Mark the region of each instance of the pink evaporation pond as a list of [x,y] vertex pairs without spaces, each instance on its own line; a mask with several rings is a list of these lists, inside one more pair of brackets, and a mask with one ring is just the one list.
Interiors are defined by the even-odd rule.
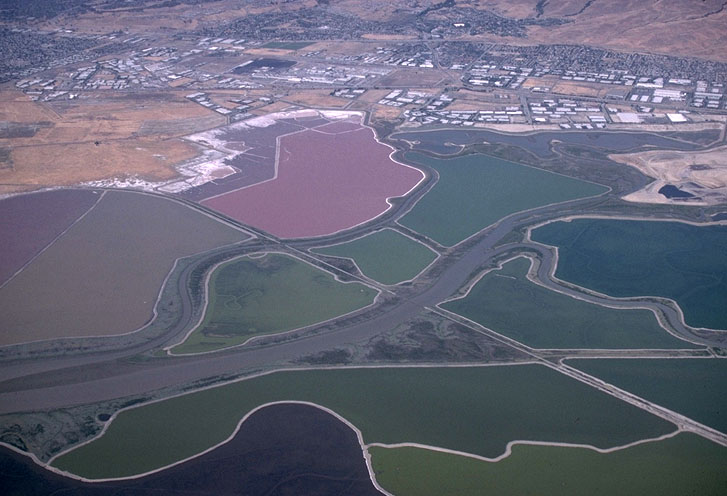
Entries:
[[[309,130],[281,137],[279,141],[279,159],[276,179],[230,192],[202,201],[204,205],[242,222],[282,238],[295,238],[327,235],[350,228],[379,216],[389,208],[388,198],[406,195],[425,177],[420,170],[393,161],[390,157],[391,149],[377,141],[372,129],[360,126],[356,131],[347,124],[326,129],[326,133]],[[338,134],[328,134],[332,132],[343,131]]]

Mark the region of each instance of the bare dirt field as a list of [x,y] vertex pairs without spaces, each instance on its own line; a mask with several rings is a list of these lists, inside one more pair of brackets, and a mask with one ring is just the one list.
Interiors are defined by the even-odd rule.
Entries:
[[[95,12],[69,18],[63,20],[62,26],[84,33],[95,33],[126,29],[132,33],[144,34],[151,28],[195,29],[201,21],[214,21],[216,13],[219,20],[219,9],[213,9],[208,15],[190,15],[197,4],[183,4],[170,7],[144,10],[130,8],[100,9]],[[237,9],[233,7],[223,12],[222,19],[253,13],[245,9]],[[46,24],[48,28],[56,27],[56,23],[52,20]]]
[[265,115],[271,113],[279,112],[289,110],[295,107],[288,102],[282,101],[277,101],[263,107],[258,108],[251,111],[251,113],[258,115]]
[[458,99],[447,107],[447,110],[456,111],[466,111],[489,110],[494,110],[496,106],[490,103],[483,102],[479,102],[472,100]]
[[356,99],[356,103],[360,102],[365,103],[373,103],[377,102],[383,98],[392,91],[391,90],[383,89],[374,89],[372,90],[368,90],[362,95]]
[[375,106],[371,111],[372,121],[381,120],[385,121],[389,121],[398,118],[402,112],[402,108],[393,107],[385,106]]
[[3,332],[0,336],[0,345],[73,336],[114,335],[134,331],[150,319],[161,285],[177,258],[242,240],[246,235],[172,201],[140,193],[109,191],[84,218],[70,229],[5,286],[0,291],[0,312],[3,316]]
[[593,83],[585,83],[559,80],[556,84],[554,84],[551,90],[552,93],[576,96],[582,96],[599,98],[603,98],[609,93],[619,91],[627,94],[627,89],[614,87],[613,85],[609,85]]
[[[209,110],[184,98],[181,93],[165,92],[163,93],[135,94],[131,95],[124,94],[84,93],[88,98],[81,98],[68,102],[59,102],[51,107],[58,115],[58,121],[68,126],[81,126],[89,129],[90,134],[109,139],[129,137],[131,133],[136,132],[144,121],[184,121],[188,119],[217,115]],[[180,136],[185,133],[181,132],[170,135]]]
[[0,184],[17,185],[33,185],[38,188],[53,186],[67,186],[89,181],[136,176],[155,181],[171,179],[178,175],[173,165],[198,155],[197,149],[191,144],[177,140],[136,139],[96,144],[92,143],[62,144],[42,146],[20,147],[13,150],[11,156],[14,165],[12,169],[0,170]]
[[52,186],[68,186],[84,182],[137,176],[151,180],[165,180],[178,176],[175,165],[196,156],[200,151],[190,143],[174,138],[224,123],[224,118],[173,93],[151,94],[141,96],[94,94],[89,92],[84,98],[50,105],[33,102],[19,92],[5,91],[0,94],[0,120],[35,125],[35,131],[28,137],[0,138],[0,148],[7,150],[8,156],[0,168],[0,190],[4,193],[18,192]]
[[18,122],[27,123],[33,123],[46,121],[50,122],[55,120],[58,116],[54,112],[43,105],[31,101],[28,96],[19,91],[10,90],[0,91],[0,121]]
[[380,82],[381,86],[399,87],[397,86],[419,88],[425,86],[431,87],[438,85],[441,81],[449,79],[449,75],[445,73],[436,70],[414,69],[399,69],[381,78]]
[[[665,150],[658,150],[627,154],[614,154],[609,156],[612,160],[629,165],[656,179],[643,189],[626,196],[624,199],[637,202],[658,203],[683,203],[707,205],[721,203],[727,201],[727,146],[700,152],[688,152]],[[671,198],[659,193],[660,188],[671,185],[693,196]]]
[[[725,61],[727,57],[727,52],[716,48],[724,45],[727,40],[727,32],[724,28],[727,18],[727,9],[723,8],[723,0],[706,0],[698,2],[687,2],[680,0],[611,0],[607,1],[563,0],[556,2],[538,2],[534,0],[494,0],[485,2],[469,1],[457,2],[457,6],[488,10],[510,17],[519,18],[561,18],[571,22],[554,26],[528,26],[526,38],[513,38],[509,40],[495,35],[484,35],[479,37],[502,43],[510,41],[515,44],[582,44],[632,52],[637,51],[692,57],[700,57]],[[539,5],[543,12],[538,12]]]
[[[718,49],[727,42],[727,13],[722,0],[706,0],[689,2],[682,0],[613,0],[607,1],[569,0],[541,2],[534,0],[493,0],[486,2],[469,0],[456,2],[456,7],[484,10],[514,19],[552,18],[569,21],[559,25],[527,26],[527,37],[501,37],[496,34],[484,33],[476,36],[462,35],[461,39],[532,45],[543,44],[582,44],[629,51],[636,51],[727,60],[727,51]],[[204,3],[206,8],[202,11],[193,3],[164,5],[164,1],[147,10],[130,7],[98,9],[94,12],[67,18],[61,24],[54,20],[41,24],[48,29],[60,27],[71,28],[80,33],[95,33],[123,30],[130,33],[143,34],[155,29],[182,29],[195,30],[208,25],[221,24],[234,19],[262,13],[287,12],[293,14],[296,10],[313,7],[318,3],[312,0],[254,5],[243,5],[232,0]],[[355,0],[331,2],[330,10],[345,15],[376,21],[403,20],[441,2],[434,0],[415,2],[392,0],[372,10],[365,2]],[[417,39],[415,34],[370,33],[362,35],[362,39],[385,40]],[[447,15],[446,7],[429,12],[430,19]],[[289,23],[282,21],[275,27],[279,30],[291,29]]]
[[518,101],[518,96],[507,92],[491,92],[493,93],[476,91],[460,88],[453,95],[456,99],[454,104],[461,100],[470,101],[487,101],[501,105],[505,105]]
[[[563,25],[543,27],[533,26],[528,29],[529,42],[562,43],[564,39],[573,44],[579,43],[629,51],[640,51],[723,60],[727,60],[727,51],[714,49],[727,43],[727,31],[724,27],[727,22],[727,13],[721,0],[707,0],[700,2],[685,2],[681,0],[611,0],[607,2],[587,2],[583,0],[573,0],[564,2],[548,2],[544,7],[544,17],[572,14],[569,18],[574,21]],[[525,0],[518,3],[535,3]]]
[[351,99],[339,98],[331,95],[331,90],[327,89],[321,90],[309,90],[297,91],[285,96],[283,100],[296,104],[313,108],[342,108],[351,102]]
[[365,42],[344,40],[338,41],[319,41],[305,48],[302,52],[325,51],[327,55],[335,54],[344,55],[359,53],[364,53],[372,51],[375,47],[371,42]]

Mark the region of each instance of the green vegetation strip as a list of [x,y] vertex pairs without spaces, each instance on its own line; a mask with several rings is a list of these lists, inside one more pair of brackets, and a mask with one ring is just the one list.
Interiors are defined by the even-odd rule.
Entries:
[[93,479],[128,476],[155,469],[194,455],[225,440],[245,414],[257,406],[273,401],[288,400],[310,401],[334,410],[360,429],[365,442],[415,442],[493,457],[503,454],[509,441],[519,439],[584,443],[606,448],[672,432],[676,428],[666,421],[540,365],[484,367],[347,369],[281,372],[194,393],[124,411],[112,422],[103,436],[56,459],[52,466]]
[[727,330],[727,226],[696,226],[678,222],[632,221],[612,219],[577,219],[572,221],[550,223],[532,231],[532,240],[559,247],[559,256],[556,277],[615,297],[640,296],[658,296],[671,298],[677,302],[683,311],[686,323],[692,326]]
[[353,259],[365,275],[384,284],[391,285],[404,281],[412,279],[436,258],[436,253],[420,243],[391,229],[385,229],[344,244],[336,245],[314,250],[318,253]]
[[597,195],[606,191],[605,187],[484,155],[470,155],[449,159],[437,159],[422,154],[410,152],[405,155],[408,161],[436,169],[439,174],[439,181],[415,206],[410,212],[401,219],[400,223],[435,240],[444,245],[450,246],[455,244],[512,213],[545,205],[579,198]]
[[489,272],[473,287],[466,297],[448,302],[440,306],[534,348],[606,348],[611,349],[634,348],[692,348],[693,344],[673,337],[659,325],[655,316],[651,311],[643,309],[628,310],[609,308],[567,296],[538,285],[526,278],[531,262],[525,258],[518,258],[505,264],[502,269]]
[[724,390],[727,383],[727,359],[612,359],[610,360],[569,360],[568,364],[614,385],[679,413],[727,434],[727,395]]
[[360,283],[342,283],[335,280],[334,276],[302,261],[286,255],[272,253],[256,258],[245,257],[233,260],[216,268],[210,279],[209,302],[203,322],[183,343],[173,349],[173,353],[190,353],[214,350],[240,344],[254,336],[282,332],[321,322],[356,310],[372,303],[377,291]]
[[372,462],[377,480],[385,490],[398,496],[483,495],[618,495],[720,495],[727,494],[727,449],[691,433],[684,433],[662,441],[643,444],[605,454],[582,448],[520,445],[514,446],[511,456],[495,463],[439,452],[416,448],[371,448]]

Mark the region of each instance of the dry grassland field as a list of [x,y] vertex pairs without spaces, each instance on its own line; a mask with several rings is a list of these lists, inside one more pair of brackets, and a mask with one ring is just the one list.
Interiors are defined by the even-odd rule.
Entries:
[[397,118],[402,114],[402,109],[400,108],[385,106],[377,106],[372,109],[371,116],[371,120],[374,121],[380,120],[383,121],[389,121]]
[[[191,3],[176,5],[159,5],[155,8],[146,10],[136,9],[132,6],[124,8],[101,8],[92,13],[85,14],[64,19],[62,26],[71,28],[80,32],[89,33],[105,32],[124,29],[131,33],[144,34],[150,29],[194,29],[205,22],[214,22],[266,11],[270,9],[241,8],[238,2],[226,0],[221,2],[214,2],[217,7],[200,14],[197,4]],[[49,28],[55,28],[56,24],[52,18],[46,23]]]
[[312,108],[342,108],[349,104],[351,100],[348,99],[331,96],[331,90],[326,89],[322,90],[308,90],[292,92],[284,97],[284,101]]
[[17,148],[12,151],[13,171],[0,170],[0,183],[11,185],[30,185],[40,188],[50,186],[69,186],[89,181],[139,176],[152,181],[170,180],[178,176],[173,165],[197,156],[197,149],[188,143],[177,141],[161,141],[149,139],[135,139],[135,140],[106,143],[58,144]]
[[[461,88],[456,91],[454,95],[457,99],[455,103],[461,99],[475,101],[488,101],[492,103],[507,104],[518,100],[517,95],[513,95],[505,92],[501,92],[485,93]],[[531,80],[527,79],[526,82]]]
[[[727,13],[721,0],[706,0],[698,2],[685,2],[681,0],[611,0],[607,1],[565,0],[542,2],[535,0],[495,0],[484,2],[471,0],[457,2],[458,8],[469,6],[478,9],[486,9],[508,17],[523,19],[538,16],[537,7],[542,7],[542,18],[557,17],[566,18],[572,22],[556,26],[528,26],[526,38],[511,38],[513,44],[584,44],[628,51],[638,51],[715,59],[723,61],[727,60],[727,52],[714,49],[727,41],[727,32],[724,28],[727,18]],[[504,38],[493,35],[485,35],[481,37],[502,42]]]
[[4,90],[0,92],[0,121],[30,123],[51,122],[58,118],[57,114],[45,106],[31,101],[30,98],[19,91],[11,90]]
[[367,90],[363,95],[359,96],[356,100],[357,103],[376,103],[390,93],[390,90],[372,89],[374,90]]
[[133,331],[149,320],[163,281],[171,269],[176,258],[186,256],[245,239],[246,235],[173,201],[138,193],[109,191],[82,220],[76,224],[0,290],[0,313],[3,317],[3,332],[0,338],[0,345],[74,336],[116,335]]
[[502,105],[493,104],[488,102],[483,102],[472,100],[457,99],[454,103],[448,106],[448,110],[455,111],[478,111],[497,110],[501,110]]
[[436,86],[446,80],[450,79],[449,75],[443,72],[432,70],[406,69],[399,69],[383,77],[380,81],[381,85],[396,87],[411,87],[416,88]]
[[263,116],[272,113],[280,112],[288,110],[295,107],[293,105],[287,102],[283,101],[278,101],[262,107],[258,108],[251,111],[252,114]]
[[[544,17],[576,13],[589,4],[583,12],[572,17],[574,22],[557,26],[540,27],[534,26],[528,29],[529,42],[561,43],[565,40],[570,44],[587,44],[628,51],[640,51],[723,60],[727,60],[727,52],[713,49],[724,44],[727,40],[727,31],[724,27],[727,22],[727,13],[721,0],[707,0],[700,2],[685,2],[681,0],[610,0],[606,2],[588,2],[584,0],[548,2],[544,8]],[[533,5],[534,1],[520,0]]]
[[620,88],[615,88],[611,85],[591,83],[581,83],[569,81],[558,81],[551,89],[552,93],[558,94],[589,97],[600,98],[604,98],[608,93],[621,90],[620,91],[624,92],[624,90]]
[[[686,2],[682,0],[611,0],[607,1],[565,0],[557,2],[540,2],[536,0],[495,0],[484,2],[470,0],[456,2],[457,7],[487,10],[509,18],[562,18],[572,21],[558,26],[527,26],[527,38],[504,37],[485,32],[476,38],[480,40],[533,45],[544,43],[563,44],[585,44],[629,51],[637,51],[727,60],[727,52],[714,49],[727,43],[727,32],[724,28],[727,17],[727,10],[721,8],[722,0],[705,0],[698,2]],[[250,15],[278,12],[294,13],[299,10],[315,7],[317,2],[310,0],[281,3],[242,5],[232,0],[204,2],[205,9],[201,10],[193,3],[158,5],[154,9],[116,8],[100,7],[95,12],[64,18],[62,25],[55,18],[40,24],[49,29],[61,26],[83,33],[96,33],[120,30],[143,35],[151,29],[182,29],[193,30]],[[359,1],[335,1],[335,10],[341,14],[374,21],[384,21],[400,19],[405,15],[442,3],[434,0],[412,3],[402,0],[394,0],[381,5],[375,9]],[[363,35],[363,39],[390,40],[414,39],[415,35],[372,33]],[[297,30],[281,19],[278,29],[288,29],[287,35],[294,38]],[[442,13],[431,12],[428,17],[434,19]],[[462,39],[473,38],[463,32]],[[538,7],[543,10],[539,16]]]
[[51,186],[69,186],[85,182],[138,176],[153,181],[167,180],[178,176],[175,165],[198,155],[198,147],[174,137],[224,124],[224,118],[177,95],[168,93],[162,94],[107,96],[92,95],[85,99],[51,105],[32,102],[18,92],[5,91],[0,94],[0,121],[36,124],[38,128],[31,137],[0,138],[0,147],[10,151],[5,166],[0,167],[0,186],[3,192],[14,192]]

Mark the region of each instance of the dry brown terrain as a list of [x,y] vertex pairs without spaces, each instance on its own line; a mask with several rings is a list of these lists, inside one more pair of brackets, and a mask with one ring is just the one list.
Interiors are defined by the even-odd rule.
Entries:
[[22,92],[11,90],[0,91],[0,121],[27,123],[44,122],[42,121],[52,122],[58,118],[57,114],[44,105],[33,102],[25,95]]
[[153,181],[169,180],[177,176],[174,164],[190,159],[199,154],[197,148],[186,142],[179,140],[140,139],[104,142],[97,145],[93,143],[70,143],[17,147],[11,151],[12,168],[0,170],[0,184],[11,185],[34,185],[38,187],[51,186],[68,186],[88,181],[136,176]]
[[[238,95],[220,94],[216,94],[208,94],[208,97],[211,102],[220,106],[224,108],[231,109],[241,104],[231,101],[234,99],[245,98]],[[224,124],[224,118],[223,121]]]
[[499,110],[502,105],[498,105],[487,102],[481,102],[474,100],[457,99],[457,100],[448,106],[447,105],[447,110],[456,111],[465,111],[488,110]]
[[[559,26],[528,26],[526,38],[510,38],[489,34],[479,35],[476,39],[463,34],[462,39],[474,39],[517,44],[583,44],[620,50],[658,53],[671,55],[692,56],[727,61],[727,52],[723,48],[727,39],[727,9],[722,9],[723,0],[688,1],[684,0],[565,0],[542,2],[535,0],[459,0],[456,6],[487,10],[509,18],[538,18],[537,5],[541,2],[542,18],[557,18],[571,21]],[[233,0],[221,0],[216,2],[180,4],[157,2],[154,7],[137,10],[131,7],[53,19],[42,24],[46,28],[70,28],[82,33],[94,33],[122,30],[132,33],[144,34],[151,29],[178,29],[193,30],[256,14],[274,12],[293,12],[300,9],[313,7],[318,3],[314,0],[303,0],[292,2],[274,2],[251,5]],[[376,8],[360,0],[339,0],[327,4],[329,12],[371,20],[392,21],[441,3],[441,0],[420,0],[416,2],[397,0],[377,3]],[[369,34],[363,38],[384,40],[413,39],[410,35],[386,34]],[[447,16],[445,11],[435,11],[429,16],[438,17]],[[283,30],[287,27],[282,23],[277,29]]]
[[665,185],[671,184],[684,191],[691,193],[701,200],[689,200],[690,203],[707,204],[714,204],[727,201],[727,147],[723,146],[711,150],[695,152],[688,152],[665,150],[658,150],[627,154],[614,154],[609,156],[612,160],[632,166],[656,180],[642,190],[628,195],[625,199],[638,202],[659,203],[684,203],[684,200],[669,200],[657,191]]
[[[281,6],[275,4],[254,6],[245,6],[234,0],[225,0],[200,4],[192,3],[175,5],[171,2],[161,0],[157,2],[146,2],[146,9],[140,10],[132,7],[102,10],[78,16],[65,16],[60,19],[53,19],[47,23],[47,27],[52,28],[60,24],[80,32],[90,33],[105,32],[120,29],[132,33],[144,34],[151,28],[194,30],[206,24],[213,24],[228,21],[236,18],[279,10]],[[315,5],[314,0],[302,0],[283,5],[282,8],[288,11]]]
[[491,10],[503,16],[517,18],[524,18],[534,16],[536,12],[536,8],[537,0],[527,1],[522,1],[494,0],[484,3],[478,0],[461,0],[456,4],[466,7],[482,10]]
[[256,115],[265,115],[271,113],[279,112],[283,111],[288,110],[295,107],[295,106],[283,101],[277,101],[265,106],[257,108],[250,112]]
[[[545,27],[532,27],[527,30],[530,42],[553,43],[586,44],[621,50],[660,53],[670,55],[693,56],[726,61],[727,53],[723,48],[727,40],[727,9],[719,12],[723,4],[722,0],[685,1],[681,0],[610,0],[593,2],[583,13],[571,18],[574,22],[559,26]],[[586,4],[586,0],[547,2],[544,11],[545,17],[577,12]],[[535,0],[522,0],[516,3],[536,4]]]
[[183,77],[168,83],[170,87],[177,87],[185,85],[192,82],[194,80],[186,77]]
[[399,117],[404,109],[397,107],[384,106],[376,105],[372,110],[371,117],[373,121],[378,120],[385,120],[383,121],[393,120]]
[[301,53],[320,51],[325,51],[325,55],[341,55],[366,53],[374,51],[376,45],[372,42],[350,41],[320,41],[301,50]]
[[452,96],[458,99],[472,100],[475,101],[487,101],[500,104],[509,104],[512,102],[519,102],[519,97],[515,94],[497,91],[477,91],[459,88]]
[[[144,95],[109,91],[85,91],[78,99],[55,104],[34,103],[17,91],[0,91],[0,120],[37,125],[33,137],[0,139],[0,194],[50,185],[70,185],[87,181],[135,176],[154,181],[175,178],[175,164],[195,156],[197,149],[177,138],[223,124],[226,118],[184,98],[190,90],[170,89]],[[525,38],[509,38],[488,34],[479,35],[479,40],[520,44],[553,43],[584,44],[629,50],[700,56],[727,60],[723,47],[727,38],[727,11],[722,11],[722,0],[687,2],[680,0],[595,0],[568,0],[541,2],[534,0],[458,0],[457,7],[489,10],[510,18],[561,18],[569,21],[559,26],[529,27]],[[317,5],[314,0],[263,3],[224,0],[193,4],[151,0],[140,9],[133,6],[110,9],[104,4],[95,12],[72,17],[65,15],[39,23],[48,28],[64,26],[81,32],[105,32],[117,28],[132,33],[158,35],[168,29],[189,31],[263,13],[290,12]],[[375,103],[391,90],[371,90],[354,101],[332,97],[328,89],[310,90],[279,90],[270,106],[257,101],[252,112],[259,115],[296,106],[338,108],[346,106],[372,111],[373,120],[397,118],[405,108],[382,107]],[[384,21],[410,19],[410,15],[433,6],[443,7],[439,0],[377,2],[377,8],[359,0],[341,0],[320,6],[335,14]],[[391,68],[392,72],[380,79],[382,86],[421,88],[459,82],[445,71],[410,68]],[[601,97],[614,90],[607,86],[543,79],[527,81],[525,86],[550,85],[554,94]],[[325,50],[325,55],[348,55],[375,51],[377,41],[357,40],[349,41],[319,41],[301,51]],[[509,103],[514,100],[494,99],[494,92],[458,91],[451,110],[479,110]],[[271,96],[271,89],[254,91],[212,90],[211,101],[230,109],[236,105],[229,98]],[[201,57],[199,69],[215,73],[224,72],[239,64],[240,57],[222,54],[213,58]],[[248,56],[270,55],[287,56],[292,51],[257,47],[244,50]],[[432,10],[427,18],[447,18],[446,7]],[[371,37],[384,41],[400,37],[378,34]],[[98,78],[114,77],[109,71],[94,75]],[[164,59],[159,57],[145,57],[148,61]],[[183,77],[172,84],[185,83]],[[115,58],[116,53],[101,58]]]
[[[127,30],[132,33],[143,33],[151,28],[163,28],[188,29],[196,27],[199,21],[190,16],[186,16],[184,5],[172,8],[158,9],[150,9],[142,12],[120,9],[103,13],[91,13],[63,19],[62,26],[84,33],[98,33],[116,30]],[[57,27],[59,19],[55,19],[48,23],[48,27]]]
[[[682,0],[614,0],[589,2],[585,0],[560,0],[544,2],[542,18],[562,18],[573,21],[559,26],[538,27],[533,25],[527,29],[528,38],[523,39],[513,38],[508,41],[515,44],[563,44],[583,44],[627,51],[647,52],[683,56],[692,56],[727,61],[727,52],[722,48],[727,40],[727,9],[722,10],[723,0],[686,1]],[[538,0],[492,0],[486,2],[461,0],[456,5],[491,10],[505,16],[517,18],[537,17]],[[490,41],[509,42],[497,36],[485,35]]]
[[614,87],[608,85],[603,85],[592,83],[582,83],[570,81],[558,81],[551,89],[552,93],[575,96],[598,97],[602,97]]
[[380,84],[387,86],[397,86],[419,88],[423,86],[435,86],[444,81],[452,79],[449,75],[441,71],[429,69],[399,69],[381,78]]
[[[682,0],[601,0],[590,2],[586,0],[559,0],[542,2],[543,10],[542,18],[559,18],[572,21],[559,26],[531,26],[527,28],[527,38],[508,38],[490,34],[485,34],[475,38],[463,35],[463,39],[482,39],[501,43],[524,44],[583,44],[619,50],[658,53],[670,55],[691,56],[727,61],[727,52],[723,48],[727,39],[727,9],[722,10],[723,0],[686,1]],[[510,18],[536,18],[539,0],[458,0],[457,6],[491,11]],[[387,2],[383,9],[393,13],[398,7],[410,11],[413,7],[402,2]],[[419,1],[414,10],[419,11],[440,1]]]
[[557,83],[561,79],[557,76],[553,76],[549,75],[548,76],[538,77],[530,77],[522,83],[521,88],[525,89],[529,89],[537,86],[544,87],[550,87]]
[[89,181],[136,176],[152,180],[171,179],[177,175],[174,165],[198,155],[197,148],[185,141],[175,138],[223,124],[226,120],[221,116],[172,93],[139,95],[84,93],[82,98],[52,105],[33,102],[20,92],[5,91],[0,94],[0,121],[38,124],[37,132],[32,137],[0,138],[0,148],[9,151],[6,160],[0,162],[0,193],[7,193],[25,191],[46,186],[67,186]]
[[336,0],[331,3],[333,12],[338,12],[356,15],[362,19],[373,20],[388,20],[397,18],[401,11],[406,11],[411,9],[413,5],[418,9],[422,9],[435,4],[440,3],[440,0],[420,0],[416,2],[412,2],[407,0],[395,0],[378,3],[374,9],[370,2],[358,0]]
[[293,92],[283,97],[285,101],[312,108],[340,108],[344,107],[350,103],[350,99],[336,97],[331,95],[331,89],[322,89],[320,90],[304,90]]
[[39,189],[34,185],[4,185],[0,184],[0,198],[5,197],[3,196],[9,195],[26,192],[30,192]]
[[375,90],[368,90],[362,95],[356,99],[356,102],[369,103],[376,103],[392,91],[390,90],[373,89]]

